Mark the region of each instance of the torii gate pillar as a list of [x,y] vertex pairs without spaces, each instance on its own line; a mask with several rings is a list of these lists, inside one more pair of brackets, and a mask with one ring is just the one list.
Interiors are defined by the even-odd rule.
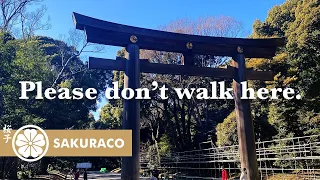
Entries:
[[256,154],[255,139],[253,123],[251,114],[250,101],[247,99],[241,99],[242,89],[241,82],[247,81],[245,61],[242,47],[237,47],[238,54],[234,57],[233,64],[235,68],[235,78],[233,81],[233,88],[234,94],[235,108],[237,124],[237,128],[239,144],[240,159],[241,165],[241,169],[242,171],[245,167],[247,172],[248,180],[255,180],[259,178],[258,173],[257,158]]
[[[140,161],[139,157],[140,147],[140,103],[138,99],[132,98],[133,99],[125,100],[124,103],[123,120],[122,125],[123,129],[128,129],[132,130],[132,157],[122,157],[121,180],[135,180],[140,179],[139,171],[140,167],[139,163]],[[139,49],[138,45],[134,44],[130,44],[126,47],[127,55],[127,60],[125,69],[124,84],[124,88],[130,88],[134,90],[140,87],[140,68]]]

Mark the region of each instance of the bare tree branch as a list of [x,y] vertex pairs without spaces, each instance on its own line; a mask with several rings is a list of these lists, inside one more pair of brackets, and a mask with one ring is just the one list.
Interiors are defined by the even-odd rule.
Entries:
[[51,87],[54,87],[57,83],[58,81],[61,77],[65,69],[68,65],[70,61],[74,58],[78,57],[83,51],[85,47],[86,47],[88,43],[86,43],[80,50],[79,52],[75,54],[68,58],[65,64],[62,64],[62,68],[59,72]]
[[[63,46],[60,50],[61,64],[62,68],[60,70],[51,87],[52,87],[56,86],[59,81],[66,76],[63,76],[63,74],[66,70],[67,67],[70,66],[71,61],[75,59],[75,58],[79,58],[81,54],[89,52],[99,53],[103,53],[104,47],[104,46],[99,45],[95,45],[91,43],[86,42],[85,36],[82,32],[75,29],[71,29],[69,32],[69,37],[65,39],[65,36],[60,36],[66,41],[69,46],[73,47],[73,52],[67,51],[67,53]],[[82,72],[86,73],[86,69],[80,69],[82,68],[78,69],[77,68],[77,72],[70,72],[72,73],[67,75],[70,76]],[[70,52],[72,54],[70,57]],[[65,58],[69,57],[68,59]]]
[[27,38],[33,36],[36,30],[45,30],[50,28],[50,22],[49,24],[50,19],[48,16],[48,19],[44,22],[42,22],[42,18],[45,16],[46,10],[47,10],[45,6],[40,6],[42,7],[34,11],[28,12],[27,9],[28,5],[29,6],[43,1],[41,0],[0,0],[0,7],[2,18],[0,22],[0,28],[2,31],[14,33],[13,32],[17,25],[21,24],[20,30],[23,38]]

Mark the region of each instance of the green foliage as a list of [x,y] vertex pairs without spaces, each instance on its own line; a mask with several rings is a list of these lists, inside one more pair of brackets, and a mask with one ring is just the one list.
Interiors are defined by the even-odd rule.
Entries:
[[48,84],[50,79],[52,79],[52,74],[48,67],[48,63],[47,59],[43,58],[44,54],[40,49],[40,45],[37,41],[33,40],[27,42],[16,40],[10,40],[0,46],[5,47],[11,46],[10,49],[5,48],[5,50],[8,50],[5,54],[7,53],[12,54],[10,58],[3,59],[5,62],[1,64],[2,71],[10,71],[10,73],[6,74],[4,84],[1,85],[4,111],[2,116],[0,119],[1,124],[11,124],[15,127],[19,127],[25,124],[40,124],[45,120],[40,114],[34,113],[34,110],[39,108],[39,106],[43,103],[38,101],[32,100],[22,101],[18,99],[20,95],[20,86],[19,81],[43,81],[43,84]]
[[169,139],[168,135],[163,135],[160,139],[159,144],[158,142],[159,149],[159,153],[161,156],[165,156],[170,154],[172,151],[172,145],[170,143],[170,137]]
[[[83,88],[85,91],[88,87],[97,89],[99,93],[105,90],[106,85],[111,76],[108,71],[89,70],[85,61],[83,61],[77,56],[73,55],[77,53],[74,47],[70,47],[66,43],[46,37],[35,37],[25,40],[13,39],[8,33],[0,33],[0,81],[0,126],[7,124],[11,124],[13,129],[17,129],[23,125],[30,124],[38,125],[45,129],[63,129],[67,128],[80,129],[85,129],[89,128],[89,123],[95,120],[89,114],[90,111],[96,109],[96,100],[83,99],[74,101],[68,100],[59,100],[58,98],[51,100],[34,100],[35,93],[30,93],[31,98],[26,100],[19,99],[21,89],[19,81],[31,81],[36,82],[41,81],[43,90],[50,87],[56,88],[60,87],[69,88]],[[46,169],[49,158],[43,158],[43,160],[36,164],[41,164],[41,168],[33,168],[32,170],[44,170]],[[57,84],[53,83],[61,69],[65,66],[63,73],[58,79]],[[74,56],[68,65],[65,65],[64,59]]]
[[[286,35],[288,40],[286,47],[288,52],[290,66],[298,68],[293,72],[291,76],[296,76],[297,80],[292,84],[297,86],[305,98],[310,99],[314,98],[318,100],[317,106],[320,104],[319,101],[320,91],[319,93],[320,85],[320,79],[319,75],[320,69],[320,29],[319,31],[320,23],[320,2],[316,0],[310,0],[306,1],[299,1],[296,8],[295,13],[295,20],[289,27],[288,31],[286,31]],[[318,110],[320,109],[318,106]]]
[[236,145],[238,142],[237,130],[236,113],[234,112],[232,112],[225,118],[223,122],[217,125],[216,130],[217,140],[216,144],[219,146],[223,146]]
[[101,110],[99,122],[102,122],[105,126],[105,128],[112,129],[119,129],[121,125],[122,111],[122,107],[116,107],[108,103],[108,104],[104,106]]
[[18,171],[17,174],[17,178],[20,179],[27,179],[32,177],[32,172],[27,170],[28,171]]
[[[257,107],[253,106],[256,111],[261,111],[263,117],[267,117],[267,121],[273,128],[268,127],[268,132],[275,131],[275,133],[270,133],[269,138],[282,138],[309,135],[315,135],[319,134],[320,123],[320,90],[320,78],[319,74],[320,70],[320,35],[319,31],[320,23],[320,2],[316,0],[289,0],[284,3],[271,9],[265,22],[256,21],[253,26],[254,28],[253,38],[285,36],[286,40],[286,45],[280,48],[276,56],[271,61],[263,59],[257,62],[255,58],[248,61],[251,66],[257,69],[273,70],[276,74],[273,82],[266,82],[265,87],[278,87],[282,88],[291,87],[297,90],[302,97],[302,100],[287,100],[282,98],[278,100],[274,100],[267,102],[260,100],[255,102],[263,105]],[[274,166],[285,167],[295,168],[294,164],[279,160],[274,162]],[[258,83],[254,82],[253,87],[259,87]],[[278,144],[279,148],[287,144]],[[264,107],[262,112],[260,107]]]
[[[268,16],[264,22],[256,20],[253,25],[253,30],[252,38],[259,38],[282,37],[286,37],[286,46],[280,47],[275,57],[271,59],[255,59],[257,58],[248,59],[247,66],[259,70],[272,70],[276,75],[273,81],[266,82],[254,81],[250,81],[249,85],[255,89],[263,87],[272,88],[283,88],[290,87],[296,89],[303,98],[300,100],[288,100],[281,98],[278,100],[252,100],[251,104],[254,122],[256,139],[261,141],[276,138],[280,138],[318,134],[320,126],[319,114],[320,112],[320,78],[319,74],[320,70],[320,36],[319,32],[320,22],[320,2],[316,0],[287,0],[284,4],[274,7],[269,11]],[[232,144],[236,142],[221,143],[222,139],[228,139],[233,129],[228,126],[230,119],[226,118],[223,126],[218,124],[217,131],[218,139],[217,144]]]
[[0,40],[1,38],[0,45],[0,60],[1,58],[0,65],[0,117],[2,116],[4,109],[3,94],[4,96],[4,87],[5,83],[9,80],[10,75],[12,72],[12,64],[14,59],[16,55],[15,50],[16,52],[14,44],[12,42],[13,39],[11,35],[7,33],[0,33]]
[[[256,21],[254,24],[254,32],[252,36],[255,38],[262,37],[285,36],[287,41],[286,46],[281,48],[276,56],[270,61],[262,60],[254,63],[255,59],[249,60],[249,65],[254,68],[271,70],[277,73],[274,82],[267,82],[266,87],[293,87],[304,97],[300,100],[289,100],[281,99],[277,101],[269,102],[267,114],[269,123],[277,130],[277,137],[280,138],[293,135],[298,136],[306,134],[318,134],[318,128],[320,105],[320,76],[319,78],[320,67],[319,26],[320,11],[319,1],[315,0],[307,0],[303,1],[295,0],[285,1],[283,5],[277,6],[271,9],[265,22]],[[313,124],[309,123],[312,118]]]

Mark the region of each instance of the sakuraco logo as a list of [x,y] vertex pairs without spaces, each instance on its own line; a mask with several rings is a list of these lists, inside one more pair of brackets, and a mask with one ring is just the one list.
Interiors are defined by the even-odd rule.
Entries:
[[5,157],[10,156],[17,156],[22,160],[28,162],[34,162],[39,160],[45,156],[58,156],[71,157],[94,156],[104,157],[108,156],[115,157],[132,156],[132,130],[107,130],[85,129],[80,130],[76,129],[72,130],[68,129],[52,130],[48,129],[44,130],[36,125],[27,125],[22,127],[17,130],[12,129],[11,125],[3,125],[3,139],[0,143],[1,150],[0,155]]
[[12,139],[12,147],[15,154],[21,159],[28,162],[32,162],[36,161],[40,159],[47,153],[49,146],[49,139],[47,135],[44,130],[37,126],[33,125],[26,125],[17,130],[14,135]]

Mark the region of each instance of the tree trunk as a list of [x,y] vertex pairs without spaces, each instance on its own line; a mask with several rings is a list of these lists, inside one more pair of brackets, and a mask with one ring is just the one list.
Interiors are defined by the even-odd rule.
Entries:
[[[157,165],[161,166],[160,165],[160,156],[158,144],[157,137],[155,137],[154,132],[155,134],[154,129],[155,128],[151,127],[151,134],[152,140],[155,145],[157,156]],[[157,131],[156,134],[158,134],[159,129],[157,127]]]
[[191,148],[191,143],[192,145],[191,138],[191,112],[193,108],[193,106],[189,105],[188,111],[186,112],[188,112],[187,125],[187,144],[188,148]]
[[179,119],[177,115],[178,111],[177,112],[177,107],[175,99],[174,100],[174,113],[173,111],[176,126],[177,134],[178,132],[177,138],[178,144],[175,145],[178,146],[179,150],[181,147],[182,142],[181,144],[181,138],[182,138],[180,126],[179,121]]
[[186,128],[185,113],[185,108],[184,110],[185,105],[185,101],[183,100],[182,99],[182,104],[180,107],[180,103],[178,104],[180,108],[181,114],[181,119],[183,136],[187,135],[186,134]]
[[157,140],[153,141],[155,142],[155,144],[157,155],[157,159],[158,161],[157,162],[160,168],[160,157],[161,159],[159,150],[158,141]]

